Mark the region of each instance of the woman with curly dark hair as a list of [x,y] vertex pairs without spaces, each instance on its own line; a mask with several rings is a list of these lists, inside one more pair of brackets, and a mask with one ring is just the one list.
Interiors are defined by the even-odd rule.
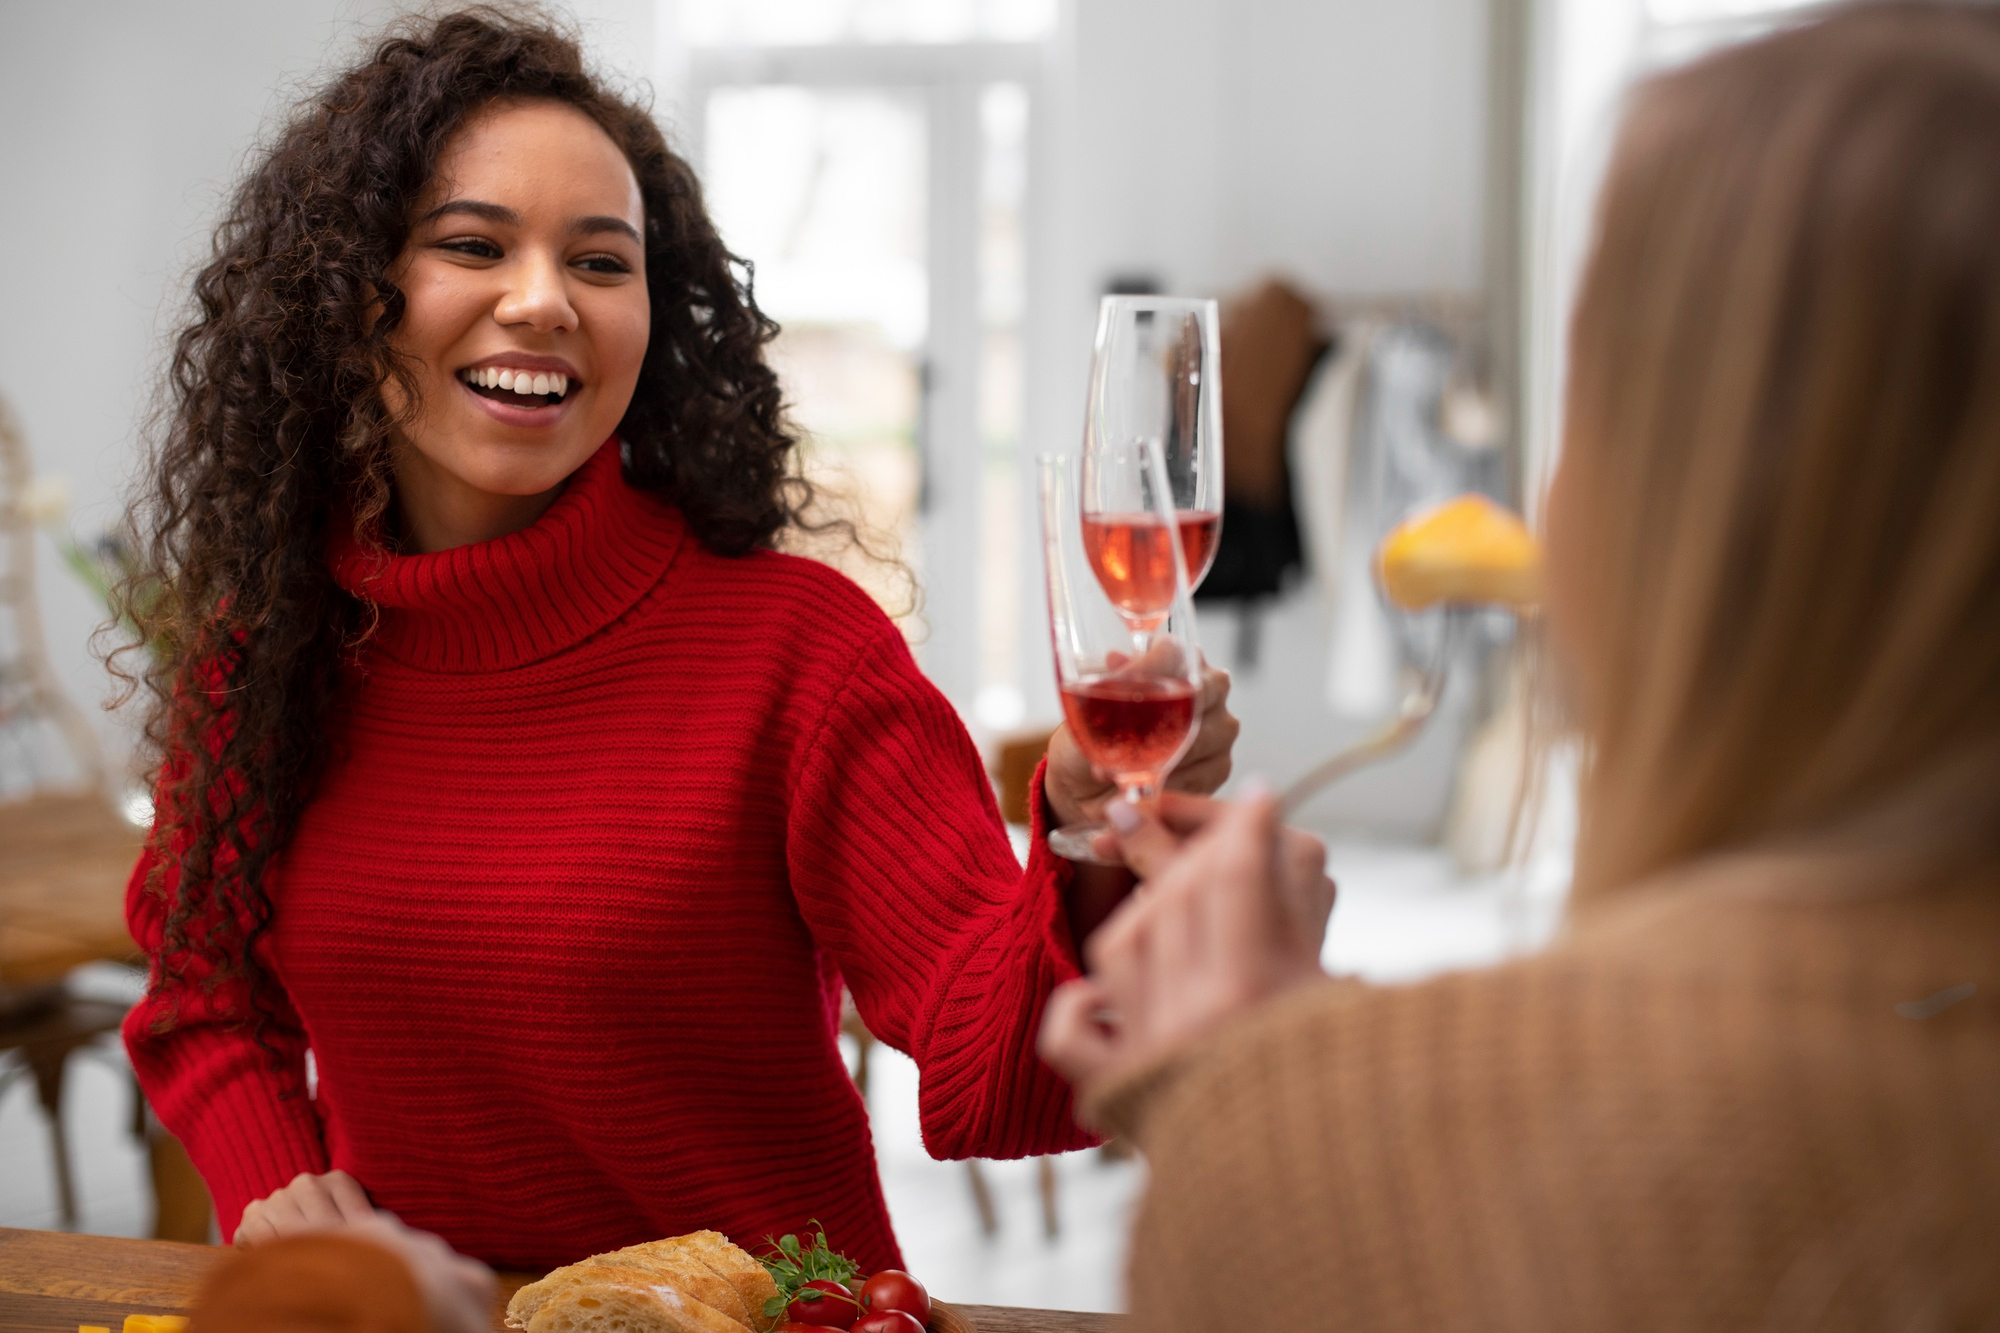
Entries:
[[[170,403],[140,517],[150,569],[132,600],[154,652],[152,735],[162,757],[155,833],[129,894],[132,930],[153,956],[152,984],[125,1029],[141,1083],[211,1185],[224,1233],[246,1242],[385,1210],[487,1261],[531,1268],[699,1227],[751,1242],[817,1218],[866,1269],[897,1263],[865,1121],[835,1041],[843,982],[872,1030],[921,1065],[924,1137],[939,1157],[1024,1155],[1078,1146],[1065,1087],[1033,1054],[1042,1005],[1125,883],[1060,862],[1038,836],[1025,873],[1012,857],[974,748],[885,615],[835,571],[774,550],[810,503],[762,347],[773,334],[705,215],[695,179],[645,113],[591,77],[574,42],[542,23],[477,9],[407,28],[305,103],[240,186],[173,352]],[[1057,737],[1034,803],[1039,818],[1075,818],[1106,793],[1067,737]],[[1219,783],[1234,732],[1217,679],[1185,786]]]

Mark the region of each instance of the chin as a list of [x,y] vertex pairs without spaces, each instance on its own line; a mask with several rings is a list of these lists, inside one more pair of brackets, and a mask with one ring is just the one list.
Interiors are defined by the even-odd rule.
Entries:
[[454,451],[448,469],[465,485],[490,494],[524,497],[542,494],[561,484],[593,455],[611,431],[609,427],[601,433],[564,431],[560,436],[523,439],[474,438],[468,445]]
[[499,459],[482,460],[459,472],[460,481],[487,494],[521,497],[541,495],[559,486],[594,454],[594,448],[588,448],[571,458],[546,458],[532,461]]

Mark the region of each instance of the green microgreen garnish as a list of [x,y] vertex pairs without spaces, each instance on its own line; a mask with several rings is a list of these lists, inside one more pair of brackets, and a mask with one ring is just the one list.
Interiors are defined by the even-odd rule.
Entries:
[[809,1224],[812,1229],[802,1244],[798,1235],[788,1234],[779,1238],[765,1237],[770,1252],[756,1257],[777,1284],[778,1294],[766,1301],[763,1312],[767,1319],[778,1320],[785,1316],[786,1309],[808,1283],[818,1280],[830,1280],[840,1285],[843,1298],[859,1307],[860,1303],[848,1289],[848,1284],[860,1273],[857,1264],[831,1248],[819,1222],[815,1220]]

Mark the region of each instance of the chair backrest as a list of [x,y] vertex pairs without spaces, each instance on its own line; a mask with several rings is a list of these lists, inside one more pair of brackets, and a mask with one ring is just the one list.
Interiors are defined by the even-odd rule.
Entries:
[[33,473],[28,450],[16,418],[4,398],[0,398],[0,801],[18,800],[47,790],[105,789],[107,772],[97,734],[90,722],[61,691],[49,661],[36,592],[34,560],[36,521],[25,501]]

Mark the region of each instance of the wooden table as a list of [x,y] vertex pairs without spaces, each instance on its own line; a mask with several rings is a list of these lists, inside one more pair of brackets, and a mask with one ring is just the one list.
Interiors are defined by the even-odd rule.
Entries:
[[[215,1247],[0,1228],[0,1333],[74,1333],[80,1324],[96,1324],[117,1331],[128,1314],[185,1313],[205,1271],[225,1252]],[[983,1306],[961,1306],[980,1333],[1113,1333],[1121,1321],[1110,1315]]]
[[95,794],[47,795],[0,804],[0,985],[18,989],[56,982],[74,968],[96,960],[135,961],[140,954],[126,930],[124,912],[125,887],[146,837]]

